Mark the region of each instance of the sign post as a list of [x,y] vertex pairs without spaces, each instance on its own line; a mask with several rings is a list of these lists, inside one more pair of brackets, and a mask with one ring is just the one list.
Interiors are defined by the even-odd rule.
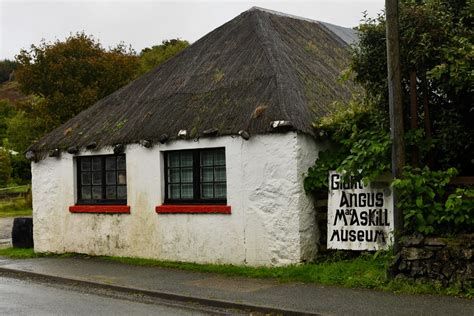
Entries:
[[[388,81],[389,103],[390,124],[392,147],[392,174],[394,178],[400,178],[405,161],[404,135],[403,124],[402,92],[401,83],[400,57],[399,46],[398,7],[398,0],[385,0],[386,18],[386,36]],[[396,231],[400,232],[403,227],[403,215],[401,210],[395,207],[394,225]],[[398,241],[394,248],[395,252],[399,251]],[[395,206],[397,202],[397,195],[394,191],[395,199]]]

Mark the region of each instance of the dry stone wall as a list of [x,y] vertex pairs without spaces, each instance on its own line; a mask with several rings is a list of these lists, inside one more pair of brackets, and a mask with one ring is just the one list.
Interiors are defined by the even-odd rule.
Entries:
[[444,287],[455,283],[459,283],[463,286],[474,286],[474,234],[470,234],[457,237],[453,239],[417,236],[412,236],[405,238],[401,251],[396,257],[389,270],[390,274],[394,277],[399,278],[406,278],[423,281],[441,281]]

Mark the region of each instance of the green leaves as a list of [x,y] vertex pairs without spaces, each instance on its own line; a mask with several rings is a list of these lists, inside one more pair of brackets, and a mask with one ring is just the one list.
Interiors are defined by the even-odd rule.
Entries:
[[163,63],[184,49],[189,46],[189,42],[185,40],[175,39],[163,41],[161,45],[156,45],[150,48],[144,48],[140,54],[139,71],[140,75],[145,73]]
[[320,154],[314,166],[309,169],[305,181],[305,187],[307,191],[319,190],[327,188],[329,170],[335,170],[348,176],[354,176],[367,182],[372,180],[390,169],[390,152],[391,144],[386,115],[369,104],[353,100],[349,106],[321,119],[315,126],[329,136],[334,144],[333,148]]
[[[474,13],[472,1],[425,0],[421,1],[403,0],[399,4],[400,55],[403,97],[405,111],[403,120],[408,123],[412,117],[409,110],[410,96],[410,73],[415,71],[417,76],[417,121],[426,120],[426,126],[431,126],[432,133],[428,139],[421,135],[421,130],[408,131],[406,154],[410,155],[414,146],[419,147],[421,161],[426,163],[432,157],[436,157],[437,168],[444,169],[454,165],[461,173],[468,175],[474,174],[474,166],[467,157],[474,157],[474,130],[471,125],[473,112],[472,104],[474,88],[474,29],[472,25]],[[377,108],[388,112],[388,101],[385,16],[382,12],[377,18],[364,17],[358,28],[359,41],[352,51],[352,61],[350,66],[356,82],[363,86],[369,98],[376,104]]]
[[405,167],[402,179],[395,179],[392,184],[399,194],[399,200],[398,207],[404,211],[404,225],[407,233],[411,233],[418,232],[427,235],[435,232],[438,234],[446,234],[462,232],[472,232],[474,221],[474,189],[458,188],[454,193],[447,195],[447,187],[452,177],[457,174],[457,170],[453,168],[443,171],[432,171],[427,167],[421,169],[417,168]]

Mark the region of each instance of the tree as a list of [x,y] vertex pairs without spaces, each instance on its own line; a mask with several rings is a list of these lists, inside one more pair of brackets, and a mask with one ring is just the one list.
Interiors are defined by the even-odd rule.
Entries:
[[9,119],[14,115],[15,111],[15,110],[12,104],[7,100],[3,99],[4,100],[0,100],[0,147],[4,146],[3,145],[3,142],[6,137]]
[[34,94],[45,99],[45,108],[53,123],[48,129],[49,130],[66,121],[104,97],[110,94],[136,77],[138,65],[138,58],[131,49],[127,49],[123,43],[109,50],[104,49],[99,42],[92,37],[81,33],[68,36],[64,41],[57,41],[53,43],[43,42],[39,45],[32,45],[29,51],[23,50],[16,56],[19,66],[16,72],[16,77],[23,92],[27,94]]
[[34,96],[18,103],[16,112],[8,121],[6,135],[4,142],[7,147],[20,153],[23,154],[30,145],[44,135],[45,131],[48,131],[54,123],[52,118],[47,114],[47,101],[43,98]]
[[[406,128],[411,121],[411,130],[406,137],[411,138],[411,146],[407,151],[413,155],[415,147],[433,147],[432,151],[425,151],[425,157],[422,162],[427,163],[436,157],[436,167],[442,169],[449,167],[455,167],[465,174],[474,174],[474,165],[467,157],[474,157],[474,134],[472,126],[474,109],[472,103],[473,97],[474,75],[472,71],[474,57],[472,24],[473,20],[472,1],[427,0],[423,1],[402,0],[400,4],[400,38],[402,73],[402,82]],[[381,14],[375,19],[365,17],[359,28],[360,41],[353,51],[352,68],[356,81],[364,87],[370,99],[386,110],[388,105],[387,92],[385,30],[385,16]],[[424,121],[424,131],[416,130],[418,120]],[[410,92],[413,96],[411,104],[413,110],[410,115]]]
[[141,51],[140,56],[140,62],[139,73],[143,74],[163,63],[171,58],[184,49],[189,46],[189,42],[185,40],[176,39],[172,39],[163,41],[161,45],[152,46],[151,48],[146,48]]
[[17,62],[6,59],[1,61],[0,62],[0,83],[6,82],[6,81],[10,80],[10,76],[15,69],[17,68],[18,64]]
[[10,156],[7,150],[0,148],[0,186],[4,187],[8,182],[10,180],[11,172],[12,172]]

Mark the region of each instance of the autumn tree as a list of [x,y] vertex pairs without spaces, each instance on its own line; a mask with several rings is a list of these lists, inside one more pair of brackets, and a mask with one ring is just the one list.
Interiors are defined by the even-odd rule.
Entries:
[[107,50],[94,38],[83,33],[68,36],[64,41],[57,41],[53,43],[43,42],[38,45],[32,45],[30,50],[22,50],[16,57],[19,66],[16,72],[16,76],[22,91],[27,94],[33,94],[45,99],[45,111],[52,119],[53,124],[50,129],[68,120],[100,99],[110,94],[136,77],[138,66],[138,58],[133,51],[122,44]]

